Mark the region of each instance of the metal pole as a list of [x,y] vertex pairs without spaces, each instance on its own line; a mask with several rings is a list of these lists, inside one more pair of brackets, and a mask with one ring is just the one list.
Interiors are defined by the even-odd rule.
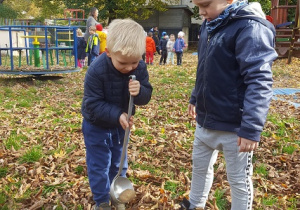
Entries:
[[10,48],[10,52],[11,66],[11,70],[15,69],[14,68],[13,59],[13,54],[12,39],[12,31],[10,25],[9,28],[9,34]]

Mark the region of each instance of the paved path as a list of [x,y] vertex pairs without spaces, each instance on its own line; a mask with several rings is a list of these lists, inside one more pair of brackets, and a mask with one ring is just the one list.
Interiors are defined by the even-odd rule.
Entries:
[[[273,97],[274,100],[282,100],[287,101],[287,100],[279,96],[290,95],[294,95],[293,98],[294,100],[299,101],[300,98],[295,95],[296,93],[300,93],[300,89],[298,88],[274,88],[273,91],[274,96]],[[297,103],[291,100],[288,100],[288,102],[292,104],[297,108],[299,108],[300,107],[300,103],[298,101]]]

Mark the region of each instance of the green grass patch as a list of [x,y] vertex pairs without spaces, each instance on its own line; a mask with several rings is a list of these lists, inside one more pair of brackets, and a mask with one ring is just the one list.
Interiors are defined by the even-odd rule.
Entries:
[[137,129],[133,132],[135,134],[133,135],[141,136],[145,136],[146,135],[146,131],[142,129],[139,128]]
[[285,153],[290,154],[290,155],[294,153],[295,150],[296,152],[297,147],[296,149],[296,145],[286,145],[288,146],[284,146],[282,149],[282,152]]
[[77,149],[77,146],[74,144],[70,145],[67,149],[66,147],[66,153],[68,154],[73,151]]
[[0,178],[2,178],[6,176],[8,172],[8,167],[0,167]]
[[262,205],[265,206],[269,207],[272,206],[276,206],[276,205],[278,201],[278,197],[277,199],[274,195],[270,195],[270,196],[263,197],[262,200]]
[[4,144],[7,150],[8,149],[12,149],[12,146],[15,150],[19,150],[21,148],[22,144],[23,141],[27,141],[28,139],[25,135],[19,134],[18,135],[16,131],[12,131],[9,137],[5,140],[4,139]]
[[[293,135],[294,131],[295,133],[295,128],[300,126],[300,122],[297,119],[293,118],[288,118],[284,119],[278,114],[269,114],[267,118],[267,120],[274,124],[276,128],[276,130],[272,131],[275,135],[283,139],[289,139],[288,137]],[[271,131],[265,131],[264,135],[268,136],[267,137],[272,135]]]
[[44,185],[42,193],[43,196],[46,196],[50,193],[56,190],[55,189],[59,190],[58,191],[58,192],[62,192],[65,188],[67,184],[61,183],[63,184],[53,185]]
[[16,103],[15,101],[9,101],[5,103],[4,104],[4,108],[8,110],[13,109]]
[[20,162],[23,163],[33,163],[38,161],[43,155],[42,151],[40,146],[33,146],[33,147],[26,151],[24,155],[20,157]]
[[214,195],[216,199],[216,203],[219,209],[220,210],[224,210],[228,209],[229,204],[225,196],[224,195],[225,191],[224,190],[216,189],[216,190],[214,194]]
[[161,171],[162,172],[160,167],[155,167],[150,165],[137,163],[135,162],[134,161],[130,167],[134,170],[135,169],[137,169],[146,170],[150,172],[151,174],[156,175],[161,175]]
[[34,196],[39,190],[40,189],[30,190],[32,189],[27,189],[22,195],[21,197],[16,199],[16,202],[22,202],[27,200]]
[[290,207],[288,207],[288,210],[296,210],[297,208],[297,204],[299,208],[300,203],[300,199],[298,197],[298,199],[295,197],[290,197],[292,198],[288,198],[288,202],[290,203]]
[[178,183],[170,181],[166,181],[165,186],[164,184],[164,189],[169,191],[173,193],[176,193],[176,191],[178,187]]
[[[0,205],[2,205],[6,203],[8,198],[7,199],[7,195],[3,192],[0,192]],[[1,207],[1,210],[4,208],[2,207]]]
[[22,107],[27,108],[32,106],[32,101],[27,99],[23,99],[23,98],[19,100],[17,105],[20,107]]
[[4,97],[12,97],[13,96],[13,92],[11,88],[9,87],[4,87],[3,89],[4,93]]
[[84,171],[84,167],[80,165],[75,168],[75,173],[79,175],[83,173]]
[[286,71],[285,71],[281,68],[272,68],[272,72],[274,77],[289,77],[292,75]]
[[148,150],[149,149],[143,146],[141,146],[140,148],[139,146],[139,151],[143,152],[147,152]]
[[266,165],[264,164],[258,164],[260,165],[256,166],[254,172],[261,175],[266,178],[268,175],[268,169]]
[[267,137],[271,137],[272,135],[272,133],[270,131],[264,130],[263,131],[261,134],[262,136]]

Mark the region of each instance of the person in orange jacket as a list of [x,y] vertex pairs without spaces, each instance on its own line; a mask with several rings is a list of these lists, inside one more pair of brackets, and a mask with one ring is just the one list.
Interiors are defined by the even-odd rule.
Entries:
[[100,42],[100,51],[99,51],[101,55],[104,51],[105,53],[106,43],[106,39],[107,35],[104,31],[103,33],[103,28],[101,24],[96,24],[96,30],[97,28],[96,34],[97,32]]
[[148,32],[146,39],[146,64],[150,64],[153,65],[153,56],[156,51],[156,46],[154,41],[152,37],[153,37],[153,33],[152,32]]

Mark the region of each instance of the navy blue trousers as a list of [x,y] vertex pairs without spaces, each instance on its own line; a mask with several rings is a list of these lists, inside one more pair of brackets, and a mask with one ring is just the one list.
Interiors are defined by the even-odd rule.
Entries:
[[[123,144],[125,131],[122,127],[110,129],[106,129],[98,126],[93,125],[85,120],[83,120],[82,129],[85,144],[86,148],[86,160],[90,187],[93,194],[93,198],[97,205],[104,202],[109,202],[110,198],[109,194],[110,188],[111,183],[118,172],[119,168],[122,151]],[[126,154],[123,168],[121,176],[125,177],[128,166],[127,159],[127,154]]]
[[182,60],[183,52],[176,52],[177,58],[177,65],[182,65]]

